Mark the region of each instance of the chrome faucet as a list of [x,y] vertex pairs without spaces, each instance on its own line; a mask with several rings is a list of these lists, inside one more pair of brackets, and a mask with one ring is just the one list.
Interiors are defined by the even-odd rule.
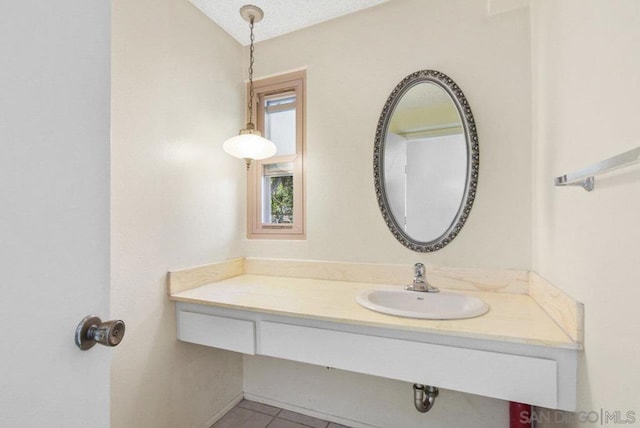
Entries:
[[405,287],[406,290],[420,292],[429,292],[433,293],[440,292],[437,288],[428,283],[426,279],[425,272],[425,266],[421,263],[416,263],[414,266],[415,271],[414,276],[413,283]]

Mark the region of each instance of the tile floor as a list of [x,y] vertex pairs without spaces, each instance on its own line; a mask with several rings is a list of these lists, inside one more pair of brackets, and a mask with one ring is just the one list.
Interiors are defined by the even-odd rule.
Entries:
[[210,428],[350,428],[343,425],[338,424],[267,405],[246,400],[242,400],[241,402],[228,412]]

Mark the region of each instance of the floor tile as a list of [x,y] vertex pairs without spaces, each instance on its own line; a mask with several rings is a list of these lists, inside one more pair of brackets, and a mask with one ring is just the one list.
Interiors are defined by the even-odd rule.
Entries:
[[350,427],[326,421],[313,417],[267,405],[247,400],[242,400],[216,423],[210,428],[350,428]]
[[212,428],[266,428],[273,419],[273,417],[265,414],[238,407],[236,406],[227,413],[218,421],[214,424]]
[[289,421],[299,423],[312,428],[327,428],[328,422],[320,419],[305,415],[293,412],[287,410],[283,410],[278,414],[278,418],[285,419]]
[[298,423],[289,421],[284,419],[276,418],[274,418],[272,422],[268,425],[268,428],[310,428],[306,426]]
[[266,414],[271,416],[275,416],[282,410],[272,406],[247,400],[242,400],[238,405],[238,407],[258,412]]

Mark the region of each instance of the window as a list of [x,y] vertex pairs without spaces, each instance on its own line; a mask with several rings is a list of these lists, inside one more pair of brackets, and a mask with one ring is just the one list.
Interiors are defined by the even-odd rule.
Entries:
[[305,239],[305,218],[303,161],[304,163],[305,81],[306,73],[301,71],[254,81],[254,87],[257,116],[256,125],[263,135],[275,143],[278,149],[274,157],[260,161],[255,161],[250,165],[248,180],[248,238],[285,239]]

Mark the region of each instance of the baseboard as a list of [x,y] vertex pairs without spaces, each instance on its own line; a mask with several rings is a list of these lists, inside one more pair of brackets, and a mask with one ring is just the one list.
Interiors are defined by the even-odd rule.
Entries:
[[228,412],[240,402],[243,398],[243,394],[242,392],[233,397],[233,399],[218,412],[209,419],[206,423],[202,425],[202,428],[210,428]]
[[258,395],[244,392],[244,398],[248,400],[276,407],[298,413],[335,423],[355,428],[383,428],[375,425],[372,425],[326,413],[320,412],[288,403],[272,399]]

